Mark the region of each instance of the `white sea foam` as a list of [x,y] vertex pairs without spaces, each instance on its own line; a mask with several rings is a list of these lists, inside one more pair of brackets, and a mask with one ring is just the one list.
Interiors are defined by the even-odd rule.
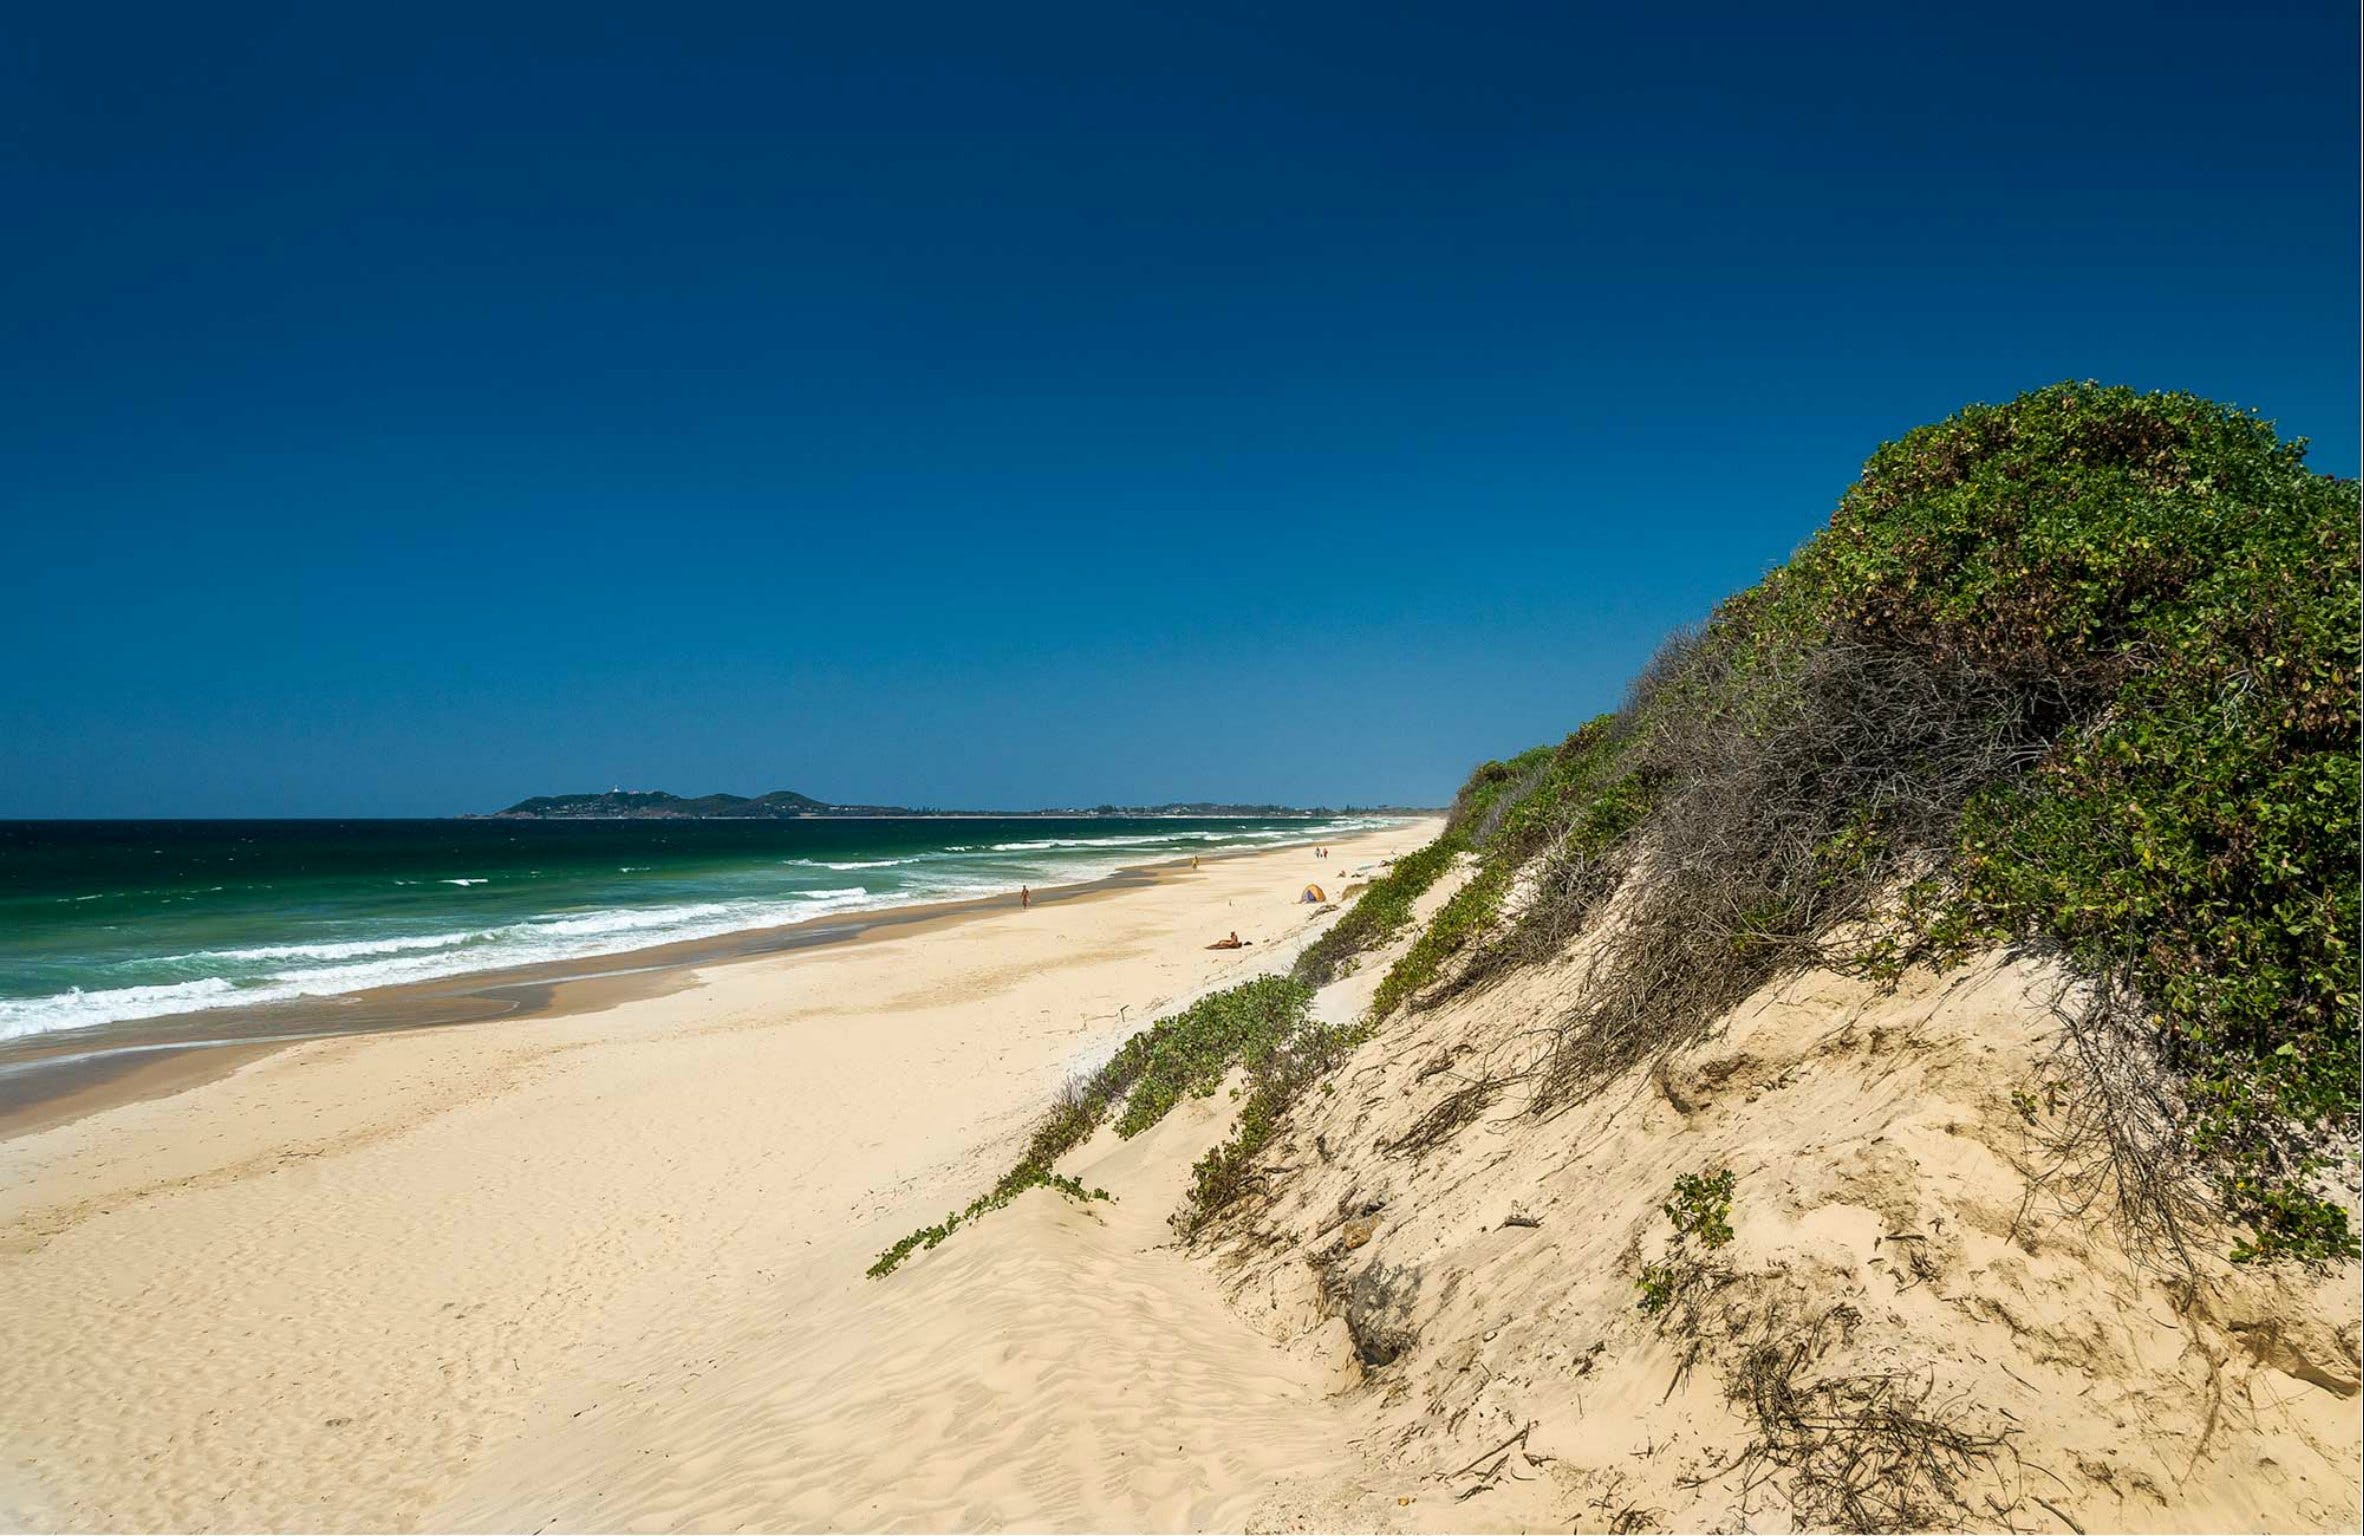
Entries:
[[77,989],[49,998],[0,1001],[0,1040],[127,1019],[191,1011],[222,1005],[235,990],[231,982],[218,977],[189,982],[88,991]]
[[[979,869],[976,845],[960,845],[895,859],[802,862],[831,871],[918,865],[897,875],[895,889],[875,894],[860,884],[650,907],[616,907],[541,914],[500,926],[305,943],[265,944],[128,961],[132,976],[160,965],[213,968],[225,973],[164,982],[77,990],[37,998],[0,999],[0,1039],[233,1006],[248,1006],[517,966],[575,960],[653,945],[703,939],[909,902],[953,900],[1011,893],[1021,881],[1095,879],[1118,871],[1141,849],[1190,844],[1242,847],[1308,841],[1389,824],[1383,819],[1358,818],[1250,832],[1197,830],[1088,837],[1048,837],[991,845],[991,869]],[[456,877],[439,882],[463,888],[489,883],[486,877]],[[1006,854],[1054,854],[1034,861]]]
[[989,846],[992,852],[1032,852],[1082,848],[1152,846],[1177,840],[1175,835],[1142,837],[1078,838],[1055,838],[997,843]]
[[602,909],[575,915],[531,918],[511,931],[523,931],[535,935],[573,937],[601,936],[673,927],[717,916],[730,911],[732,903],[709,902],[670,907]]
[[1290,829],[1247,832],[1229,832],[1198,830],[1167,833],[1075,838],[1052,838],[991,844],[993,852],[1023,852],[1089,848],[1152,847],[1180,843],[1238,843],[1309,839],[1312,833]]
[[215,964],[232,973],[170,983],[70,991],[40,998],[0,999],[0,1040],[152,1017],[347,993],[390,985],[515,966],[565,961],[651,945],[702,939],[807,920],[870,904],[860,886],[831,891],[791,893],[787,899],[696,903],[644,909],[608,909],[536,918],[488,930],[329,944],[269,945],[168,957],[171,962]]
[[494,929],[321,943],[278,945],[193,952],[188,954],[163,957],[157,964],[219,960],[237,961],[303,959],[335,960],[358,956],[441,949],[494,938]]

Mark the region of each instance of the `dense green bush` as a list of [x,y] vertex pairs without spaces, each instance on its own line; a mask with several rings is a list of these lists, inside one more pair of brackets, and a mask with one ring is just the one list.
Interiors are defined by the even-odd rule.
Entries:
[[[1962,413],[1878,450],[1825,529],[1790,562],[1661,653],[1622,709],[1562,744],[1479,770],[1457,804],[1453,828],[1486,862],[1466,901],[1451,903],[1382,989],[1390,1005],[1426,987],[1449,954],[1480,941],[1464,979],[1558,948],[1637,867],[1645,875],[1559,1037],[1546,1097],[1585,1092],[1650,1051],[1672,1046],[1783,969],[1838,963],[1885,974],[2002,941],[2052,945],[2094,984],[2095,1007],[2127,1005],[2173,1075],[2190,1148],[2218,1169],[2231,1211],[2254,1228],[2241,1257],[2319,1257],[2355,1251],[2345,1214],[2309,1192],[2322,1136],[2358,1113],[2358,505],[2355,485],[2307,472],[2303,451],[2251,415],[2192,397],[2070,383]],[[1490,934],[1502,869],[1539,853],[1537,894],[1510,934]]]
[[1471,772],[1449,812],[1445,833],[1463,847],[1489,842],[1505,814],[1532,793],[1549,770],[1555,751],[1548,744],[1532,748],[1507,762],[1490,760]]
[[1826,610],[1831,628],[1972,665],[2045,697],[2061,724],[2034,770],[1988,786],[1970,800],[1935,936],[1952,944],[2046,935],[2089,971],[2121,978],[2140,996],[2182,1085],[2201,1151],[2224,1162],[2236,1212],[2258,1228],[2247,1253],[2316,1255],[2354,1248],[2344,1215],[2304,1192],[2307,1128],[2353,1121],[2358,1085],[2358,504],[2355,485],[2308,473],[2302,443],[2285,444],[2253,416],[2192,397],[2064,385],[1914,433],[1876,454],[1823,537],[1795,564],[1803,611]]

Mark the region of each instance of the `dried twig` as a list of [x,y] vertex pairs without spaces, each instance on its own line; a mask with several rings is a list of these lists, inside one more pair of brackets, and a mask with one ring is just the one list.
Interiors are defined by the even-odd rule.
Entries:
[[1820,965],[1888,974],[1909,947],[1892,908],[1953,841],[1962,807],[1977,789],[2033,762],[2051,727],[2045,700],[1970,668],[1861,645],[1826,643],[1762,650],[1726,634],[1687,640],[1645,677],[1619,728],[1631,733],[1609,783],[1571,814],[1582,814],[1612,789],[1649,807],[1637,830],[1609,840],[1561,834],[1541,866],[1535,896],[1510,936],[1476,955],[1465,971],[1473,985],[1491,969],[1559,952],[1586,930],[1586,971],[1575,1008],[1558,1022],[1536,1095],[1538,1111],[1588,1097],[1629,1067],[1694,1040],[1715,1019],[1775,977]]
[[[1768,1324],[1765,1337],[1749,1351],[1728,1384],[1729,1395],[1753,1418],[1757,1435],[1732,1459],[1684,1481],[1691,1487],[1728,1476],[1737,1477],[1744,1516],[1755,1496],[1769,1488],[1784,1495],[1798,1524],[1807,1527],[1859,1532],[1963,1527],[1971,1521],[1965,1486],[1974,1476],[2018,1466],[2009,1431],[1987,1432],[1964,1421],[1962,1399],[1937,1397],[1934,1379],[1891,1370],[1816,1376],[1810,1368],[1856,1321],[1853,1309],[1841,1306],[1786,1334]],[[2019,1496],[2003,1483],[2010,1500],[1985,1499],[1995,1514],[2007,1517]]]
[[1523,1447],[1536,1422],[1531,1420],[1506,1440],[1482,1453],[1464,1466],[1444,1475],[1442,1480],[1449,1481],[1467,1473],[1512,1447]]

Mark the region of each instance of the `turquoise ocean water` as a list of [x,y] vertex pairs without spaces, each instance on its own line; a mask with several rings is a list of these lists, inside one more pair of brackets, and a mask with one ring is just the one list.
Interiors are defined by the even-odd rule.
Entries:
[[1091,879],[1131,865],[1228,850],[1310,843],[1383,823],[1365,818],[1018,818],[767,821],[0,822],[0,1041],[140,1019],[337,993],[516,965],[580,958],[841,914]]

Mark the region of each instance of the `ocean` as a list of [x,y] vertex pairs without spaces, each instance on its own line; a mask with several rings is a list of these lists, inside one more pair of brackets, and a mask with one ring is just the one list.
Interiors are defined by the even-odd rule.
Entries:
[[1309,843],[1386,823],[1372,818],[1024,818],[756,821],[390,821],[0,822],[0,1041],[554,961],[565,961],[857,912],[1095,879],[1131,865],[1224,851]]

